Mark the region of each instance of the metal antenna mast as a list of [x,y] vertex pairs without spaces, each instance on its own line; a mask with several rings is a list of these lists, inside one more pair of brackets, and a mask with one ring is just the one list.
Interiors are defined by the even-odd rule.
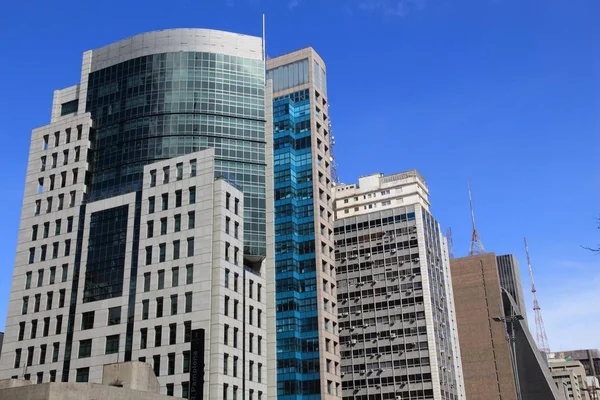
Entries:
[[538,347],[540,351],[545,353],[549,353],[550,351],[544,325],[540,306],[537,297],[537,291],[535,287],[533,271],[530,259],[527,241],[526,237],[524,237],[524,242],[530,278],[531,284],[531,290],[533,297],[533,308],[535,316],[536,334],[536,339]]
[[452,231],[450,227],[448,227],[446,231],[446,235],[448,247],[449,258],[452,259],[454,258],[453,248],[453,244]]
[[474,210],[472,197],[471,186],[469,181],[468,183],[468,187],[470,206],[472,222],[472,234],[470,250],[469,254],[470,256],[482,254],[485,254],[486,252],[480,237],[477,231],[475,223]]

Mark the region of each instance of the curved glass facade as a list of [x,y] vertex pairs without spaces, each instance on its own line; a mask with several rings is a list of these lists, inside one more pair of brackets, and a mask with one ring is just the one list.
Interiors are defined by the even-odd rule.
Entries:
[[208,148],[215,148],[217,173],[238,184],[245,193],[245,254],[265,255],[266,246],[265,189],[266,149],[264,103],[265,61],[205,52],[175,52],[150,55],[136,58],[90,73],[88,87],[87,108],[95,123],[96,134],[92,139],[91,175],[89,179],[88,202],[140,190],[144,165]]

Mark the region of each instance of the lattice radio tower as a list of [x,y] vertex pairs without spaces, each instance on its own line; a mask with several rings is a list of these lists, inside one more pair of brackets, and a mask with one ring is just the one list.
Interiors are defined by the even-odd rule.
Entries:
[[450,227],[448,227],[446,231],[446,234],[448,249],[449,258],[452,259],[454,258],[453,248],[453,244],[452,231]]
[[530,278],[531,284],[531,290],[533,298],[533,308],[535,316],[536,336],[536,340],[538,347],[540,351],[546,353],[550,353],[550,351],[544,325],[540,306],[537,297],[537,292],[535,287],[533,271],[530,259],[527,241],[526,237],[524,237],[524,242]]
[[486,253],[483,244],[476,228],[475,222],[473,202],[470,182],[468,182],[468,189],[469,195],[470,207],[472,222],[472,235],[469,255],[471,256],[475,255],[484,254]]

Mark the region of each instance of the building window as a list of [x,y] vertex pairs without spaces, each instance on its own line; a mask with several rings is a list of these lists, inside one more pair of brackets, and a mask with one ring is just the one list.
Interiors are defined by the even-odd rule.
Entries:
[[154,355],[153,358],[153,368],[155,376],[158,377],[160,374],[160,355]]
[[57,335],[61,334],[62,328],[62,323],[63,319],[62,315],[58,315],[57,317],[56,315],[56,327],[55,334]]
[[167,167],[163,167],[163,184],[165,184],[169,183],[170,175],[170,170],[169,166],[165,166]]
[[148,265],[152,264],[152,246],[148,246],[144,249],[146,250],[145,264]]
[[158,290],[160,290],[164,289],[165,285],[165,270],[159,270],[158,273]]
[[55,283],[56,273],[56,266],[52,266],[51,265],[50,270],[49,284],[53,284]]
[[24,335],[26,324],[26,322],[20,322],[19,325],[18,341],[22,341],[24,339]]
[[[260,363],[258,364],[257,375],[257,380],[260,384],[262,381],[262,364]],[[260,341],[259,342],[260,344]],[[260,355],[260,352],[259,353]]]
[[194,238],[188,238],[187,241],[187,257],[193,257],[194,255]]
[[150,291],[151,275],[151,273],[150,272],[146,272],[145,274],[144,272],[144,292],[146,292]]
[[52,252],[52,259],[54,259],[58,258],[59,248],[59,244],[60,243],[56,242],[52,244],[53,249]]
[[117,325],[121,323],[121,308],[122,307],[118,306],[117,307],[113,307],[109,308],[108,317],[108,326]]
[[225,220],[225,233],[228,234],[230,233],[230,223],[231,219],[228,217],[226,217]]
[[73,229],[73,217],[68,217],[67,220],[67,233],[71,233]]
[[166,217],[160,219],[160,234],[163,235],[167,234],[167,219]]
[[234,328],[233,341],[233,347],[236,348],[238,347],[238,336],[239,330],[236,326],[236,328]]
[[161,346],[162,338],[162,326],[155,326],[155,336],[154,347],[159,347]]
[[170,375],[174,375],[175,371],[175,353],[169,353],[168,356],[168,367],[167,374]]
[[62,282],[66,282],[67,281],[68,273],[68,264],[63,264],[62,267],[62,273],[61,280]]
[[258,336],[257,343],[257,354],[260,355],[262,354],[262,336]]
[[254,335],[253,333],[249,333],[248,346],[248,350],[251,354],[253,351]]
[[238,318],[238,308],[239,302],[238,300],[234,300],[233,313],[233,318],[236,319]]
[[[224,327],[224,344],[227,345],[228,345],[229,327],[229,325],[225,324]],[[23,326],[26,323],[22,322]]]
[[176,323],[173,323],[169,324],[169,344],[172,345],[176,344],[177,328],[177,327]]
[[154,225],[154,221],[150,220],[151,221],[147,221],[147,238],[152,238],[153,236]]
[[49,372],[50,376],[50,382],[56,382],[56,370],[52,370]]
[[188,213],[188,229],[194,229],[195,227],[195,213],[196,212],[192,211]]
[[192,292],[186,292],[185,295],[185,312],[187,313],[192,312]]
[[52,362],[58,362],[60,346],[60,344],[59,342],[55,342],[54,344],[53,342],[53,347]]
[[176,190],[175,193],[175,207],[181,207],[182,203],[182,190]]
[[106,336],[106,343],[105,354],[114,354],[119,352],[119,335],[117,334],[117,335]]
[[177,287],[179,283],[179,269],[178,267],[174,267],[173,269],[172,267],[172,287]]
[[230,257],[229,258],[230,248],[230,243],[228,242],[225,243],[225,248],[224,257],[226,261],[229,261]]
[[236,356],[234,356],[233,361],[233,377],[237,377],[238,363],[238,357]]
[[257,324],[258,328],[261,328],[262,312],[262,310],[258,309],[257,312]]
[[26,272],[26,278],[25,289],[30,289],[31,287],[32,276],[32,272],[30,271],[28,272]]
[[37,319],[35,319],[31,321],[31,326],[30,339],[35,339],[37,335]]
[[257,284],[257,301],[260,302],[261,302],[261,292],[262,286],[261,284]]
[[147,328],[141,328],[140,331],[140,348],[142,349],[146,349],[147,347],[148,332]]
[[40,307],[41,295],[42,294],[37,294],[33,297],[35,297],[34,310],[34,312],[39,312]]
[[43,336],[43,337],[47,337],[49,334],[50,321],[50,317],[45,317],[44,319]]
[[55,235],[57,236],[61,234],[61,219],[57,219],[55,222]]
[[190,175],[191,177],[195,177],[197,173],[197,161],[195,158],[194,160],[190,160]]
[[79,352],[78,357],[81,358],[86,358],[91,356],[92,343],[92,339],[89,339],[85,340],[81,340],[79,346]]
[[183,163],[179,163],[177,164],[176,165],[176,179],[178,180],[182,180],[183,178]]
[[167,383],[166,386],[167,396],[174,396],[174,384],[172,383]]
[[64,307],[65,303],[66,289],[60,289],[59,292],[59,308],[60,308]]
[[158,297],[156,300],[156,318],[161,318],[163,315],[163,297]]
[[248,373],[248,377],[249,381],[252,381],[253,379],[254,361],[249,361]]
[[87,368],[78,368],[76,371],[76,382],[88,382],[89,380],[89,367],[85,367]]
[[234,205],[234,212],[237,216],[238,215],[239,209],[239,199],[237,198],[235,198]]
[[51,310],[52,306],[53,298],[53,292],[51,291],[49,292],[47,292],[47,299],[46,306],[46,310]]
[[28,314],[27,313],[28,309],[28,304],[29,298],[28,296],[24,296],[23,298],[22,305],[22,315]]
[[193,282],[193,264],[190,264],[186,265],[186,284],[192,284]]
[[229,356],[226,352],[224,355],[223,364],[223,374],[226,375],[228,374],[228,362]]
[[234,224],[234,238],[238,239],[239,233],[239,224],[240,223],[236,222]]
[[145,299],[146,300],[142,300],[142,318],[143,320],[147,320],[149,317],[149,300]]
[[189,382],[186,381],[181,383],[182,385],[182,398],[187,399],[189,396]]
[[229,279],[230,271],[229,269],[225,269],[224,280],[224,286],[225,288],[229,288]]
[[189,373],[190,369],[190,351],[183,351],[183,373]]
[[248,321],[249,325],[252,325],[253,323],[253,312],[254,308],[253,306],[249,306],[248,315]]
[[230,193],[226,193],[226,203],[225,205],[227,210],[231,209],[230,208],[230,200],[231,196]]
[[191,341],[191,321],[185,321],[184,324],[184,342],[187,343]]
[[168,193],[163,193],[161,197],[162,205],[162,210],[164,211],[168,209]]
[[32,366],[34,353],[34,348],[35,347],[31,346],[29,347],[28,348],[28,352],[26,365],[28,366]]
[[172,295],[170,296],[171,302],[171,315],[175,315],[177,314],[178,306],[178,296],[176,295]]
[[40,261],[42,262],[46,260],[47,249],[47,245],[43,245],[41,246],[41,250]]
[[93,311],[89,311],[91,312],[83,312],[82,317],[81,330],[84,330],[93,329],[94,325],[95,312]]
[[174,216],[174,232],[180,232],[181,230],[181,214],[178,214]]
[[29,264],[33,264],[35,261],[35,248],[33,247],[29,249]]
[[229,316],[229,300],[230,300],[229,296],[225,296],[224,299],[224,314],[225,316]]
[[155,212],[155,197],[153,196],[148,198],[148,209],[149,214],[151,214]]
[[189,204],[195,204],[196,200],[196,188],[194,187],[190,187],[189,190]]
[[155,187],[156,185],[156,170],[151,170],[150,173],[150,187]]
[[173,258],[174,260],[178,260],[180,257],[180,242],[181,241],[177,240],[173,242]]

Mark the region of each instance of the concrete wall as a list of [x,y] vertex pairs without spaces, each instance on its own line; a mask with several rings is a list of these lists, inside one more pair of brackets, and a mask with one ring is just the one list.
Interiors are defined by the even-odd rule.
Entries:
[[31,385],[0,390],[0,400],[97,400],[101,399],[122,400],[163,400],[170,399],[177,400],[177,397],[168,397],[163,395],[91,383],[47,383],[43,384]]

